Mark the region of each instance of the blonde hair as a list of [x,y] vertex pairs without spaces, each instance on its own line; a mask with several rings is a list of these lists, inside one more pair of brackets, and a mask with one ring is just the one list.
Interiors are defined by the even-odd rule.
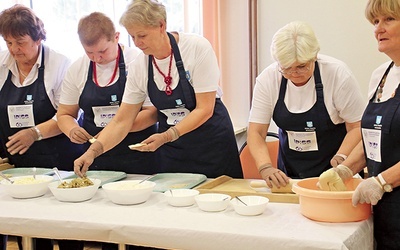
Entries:
[[120,24],[126,28],[128,28],[136,24],[141,24],[141,25],[154,27],[159,26],[161,20],[166,22],[167,15],[166,17],[166,10],[164,5],[160,3],[156,0],[133,0],[131,4],[127,8],[125,12],[122,15],[120,19]]
[[111,19],[104,14],[99,12],[94,12],[80,19],[78,26],[78,35],[80,40],[82,44],[89,46],[95,45],[100,39],[105,38],[109,41],[114,40],[116,31],[115,27]]
[[400,18],[400,1],[398,0],[369,0],[366,6],[365,13],[365,15],[369,22],[373,23],[375,18],[380,15],[396,17],[396,18]]
[[289,67],[294,63],[305,63],[315,59],[320,49],[319,43],[317,39],[311,26],[306,23],[297,21],[287,24],[276,32],[273,37],[271,47],[271,54],[276,61],[284,68]]

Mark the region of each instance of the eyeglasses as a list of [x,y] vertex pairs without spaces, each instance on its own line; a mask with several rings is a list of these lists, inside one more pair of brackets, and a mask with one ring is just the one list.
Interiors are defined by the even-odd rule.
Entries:
[[299,65],[294,68],[296,69],[288,68],[283,69],[281,68],[277,70],[282,74],[289,75],[290,75],[294,73],[295,71],[297,74],[301,74],[309,71],[310,70],[311,62],[307,62],[309,63]]

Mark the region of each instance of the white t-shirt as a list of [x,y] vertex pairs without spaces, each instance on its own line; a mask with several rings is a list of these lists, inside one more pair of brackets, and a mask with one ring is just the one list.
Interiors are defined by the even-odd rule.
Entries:
[[[83,55],[72,64],[64,78],[60,103],[67,105],[75,105],[79,103],[79,99],[84,87],[87,80],[89,66],[91,61],[87,55]],[[111,77],[114,71],[116,61],[114,60],[108,64],[102,65],[98,64],[96,65],[97,75],[98,82],[100,86],[106,86],[110,80]],[[130,64],[133,62],[139,53],[139,49],[123,46],[123,52],[126,69],[128,69]],[[109,85],[112,85],[118,80],[119,70],[118,68],[114,81]],[[153,105],[147,101],[145,106]]]
[[[385,85],[384,85],[382,94],[381,101],[385,101],[392,97],[393,92],[394,93],[400,82],[400,67],[393,65],[394,66],[390,69],[389,73],[386,78]],[[376,69],[374,70],[370,79],[369,86],[368,96],[368,100],[370,100],[373,96],[386,70],[389,66],[391,62],[392,61],[389,61],[381,65]]]
[[[179,33],[179,38],[178,45],[184,66],[186,72],[190,73],[191,81],[195,93],[201,93],[217,91],[217,97],[221,97],[222,92],[218,85],[220,74],[217,59],[212,47],[208,40],[201,36],[194,34]],[[123,102],[131,104],[136,104],[142,102],[148,95],[147,82],[148,84],[148,55],[141,53],[131,65],[129,71],[126,87],[123,98]],[[173,58],[171,70],[172,82],[171,86],[174,90],[179,80],[179,76],[175,62],[175,58]],[[154,78],[159,90],[165,90],[164,78],[153,65]],[[170,56],[162,60],[156,60],[156,62],[162,72],[167,75],[168,71]]]
[[[44,68],[45,66],[44,75],[44,83],[47,94],[54,108],[57,109],[59,103],[61,91],[61,87],[64,76],[67,70],[70,65],[70,60],[65,56],[57,52],[42,44],[44,48]],[[22,86],[19,81],[19,74],[16,62],[10,54],[8,50],[0,51],[0,90],[1,90],[7,78],[10,69],[12,73],[12,77],[11,79],[14,84],[18,88],[31,85],[38,77],[38,68],[40,67],[42,60],[42,50],[40,47],[38,58],[24,82],[24,85]]]
[[[324,102],[331,119],[334,124],[346,122],[351,123],[361,120],[362,115],[366,106],[366,102],[361,93],[357,82],[354,76],[348,67],[342,62],[334,58],[324,55],[319,54],[317,57],[324,93]],[[270,124],[275,106],[279,96],[282,74],[278,71],[279,65],[275,62],[267,67],[256,79],[256,83],[253,95],[252,106],[250,113],[249,122],[264,124]],[[304,86],[297,87],[288,79],[286,93],[284,101],[289,111],[293,113],[301,113],[310,110],[316,101],[316,93],[314,75]]]

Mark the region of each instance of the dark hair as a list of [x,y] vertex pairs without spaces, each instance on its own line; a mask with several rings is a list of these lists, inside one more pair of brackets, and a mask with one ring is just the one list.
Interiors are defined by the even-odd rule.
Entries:
[[15,38],[27,35],[31,37],[33,41],[46,40],[46,32],[44,28],[44,25],[40,18],[37,17],[31,9],[23,5],[17,4],[5,10],[0,13],[0,35],[4,38],[10,36]]

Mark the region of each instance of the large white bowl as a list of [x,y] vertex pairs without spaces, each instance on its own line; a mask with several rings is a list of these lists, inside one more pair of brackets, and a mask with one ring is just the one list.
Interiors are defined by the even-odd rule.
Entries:
[[[237,197],[240,199],[234,198],[231,200],[231,204],[233,207],[236,213],[241,214],[239,215],[252,216],[262,214],[265,210],[269,201],[269,199],[265,197],[261,196],[251,195],[247,195],[249,196],[241,196]],[[245,204],[241,203],[242,200]]]
[[9,195],[14,198],[32,198],[42,196],[48,191],[47,187],[50,182],[54,181],[54,177],[46,175],[36,175],[34,180],[32,175],[27,176],[21,176],[8,178],[15,182],[12,184],[8,181],[4,179],[0,181],[1,186],[5,191]]
[[102,186],[103,189],[106,193],[108,197],[113,203],[123,205],[130,205],[142,203],[148,200],[151,195],[153,190],[157,183],[150,181],[145,181],[141,182],[141,180],[124,180],[126,181],[121,181],[108,183]]
[[[101,183],[100,179],[89,178],[94,184],[94,185],[82,187],[74,188],[59,188],[57,187],[61,184],[60,183],[59,181],[53,182],[48,185],[48,187],[57,200],[65,202],[80,202],[88,200],[92,198],[96,193]],[[74,179],[66,179],[62,181],[64,181],[69,182]]]
[[199,208],[204,211],[211,212],[216,212],[225,210],[228,206],[231,198],[231,196],[225,194],[215,193],[206,193],[204,194],[200,194],[195,197],[195,200]]
[[193,205],[195,202],[195,196],[199,195],[199,190],[189,189],[171,189],[164,192],[165,197],[166,195],[167,200],[170,205],[178,207],[189,206]]

